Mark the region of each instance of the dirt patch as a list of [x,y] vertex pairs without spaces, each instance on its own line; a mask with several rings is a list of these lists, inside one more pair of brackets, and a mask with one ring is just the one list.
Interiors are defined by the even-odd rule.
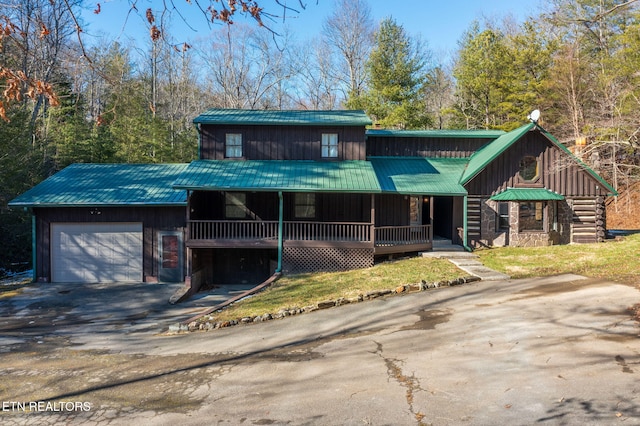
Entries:
[[640,211],[640,182],[628,186],[628,188],[623,188],[619,189],[619,196],[608,199],[606,205],[607,225],[608,229],[615,229],[636,230],[640,229],[640,215],[633,213]]

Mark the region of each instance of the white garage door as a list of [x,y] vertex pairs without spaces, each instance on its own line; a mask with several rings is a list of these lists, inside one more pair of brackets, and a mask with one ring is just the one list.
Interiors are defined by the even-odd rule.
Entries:
[[100,223],[60,224],[51,224],[51,265],[53,282],[75,282],[79,283],[108,282],[137,282],[142,281],[143,243],[142,223]]

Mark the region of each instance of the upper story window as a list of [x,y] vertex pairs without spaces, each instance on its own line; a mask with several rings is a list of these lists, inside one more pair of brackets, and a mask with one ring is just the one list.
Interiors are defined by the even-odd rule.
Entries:
[[537,158],[533,156],[524,156],[520,162],[519,167],[519,174],[522,179],[527,182],[531,182],[537,179],[539,175],[539,170]]
[[311,193],[295,193],[294,200],[295,205],[294,212],[296,219],[312,219],[316,217],[315,194]]
[[225,141],[225,158],[239,158],[243,157],[242,134],[232,133],[227,133]]
[[332,133],[330,134],[322,134],[321,149],[321,154],[322,158],[338,158],[338,134]]

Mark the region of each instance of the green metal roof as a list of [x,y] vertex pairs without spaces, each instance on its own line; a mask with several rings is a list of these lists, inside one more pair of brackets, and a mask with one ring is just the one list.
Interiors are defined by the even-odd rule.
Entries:
[[8,206],[17,207],[67,207],[90,206],[109,206],[186,205],[186,192],[172,189],[171,184],[179,174],[186,168],[187,164],[73,164],[45,180],[10,202]]
[[483,169],[522,137],[522,136],[536,126],[533,122],[502,135],[473,154],[470,159],[468,166],[464,173],[460,182],[463,186],[479,174]]
[[363,126],[371,125],[372,121],[363,111],[357,110],[263,110],[221,109],[210,109],[197,117],[192,121],[197,124],[210,124],[227,125],[231,124],[246,125],[279,125],[302,126]]
[[506,133],[504,131],[498,130],[398,130],[376,129],[370,129],[366,131],[367,136],[396,137],[434,138],[462,138],[495,139]]
[[246,161],[224,160],[199,160],[191,163],[187,168],[173,183],[174,188],[196,190],[276,191],[291,192],[331,192],[374,193],[381,191],[373,168],[369,162],[359,161],[322,162],[318,161],[250,160]]
[[505,190],[492,196],[490,200],[499,201],[540,201],[563,200],[563,196],[545,188],[508,188]]
[[382,191],[403,194],[420,194],[458,196],[467,194],[465,188],[458,183],[468,161],[466,158],[428,158],[406,157],[369,157],[378,178]]

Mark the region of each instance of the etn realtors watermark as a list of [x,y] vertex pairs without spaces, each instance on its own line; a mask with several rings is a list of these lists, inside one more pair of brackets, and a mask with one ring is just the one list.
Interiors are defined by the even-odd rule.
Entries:
[[2,401],[1,408],[1,412],[83,412],[91,410],[91,402],[71,401],[61,401],[57,402],[47,401],[31,401],[27,402],[13,401]]

